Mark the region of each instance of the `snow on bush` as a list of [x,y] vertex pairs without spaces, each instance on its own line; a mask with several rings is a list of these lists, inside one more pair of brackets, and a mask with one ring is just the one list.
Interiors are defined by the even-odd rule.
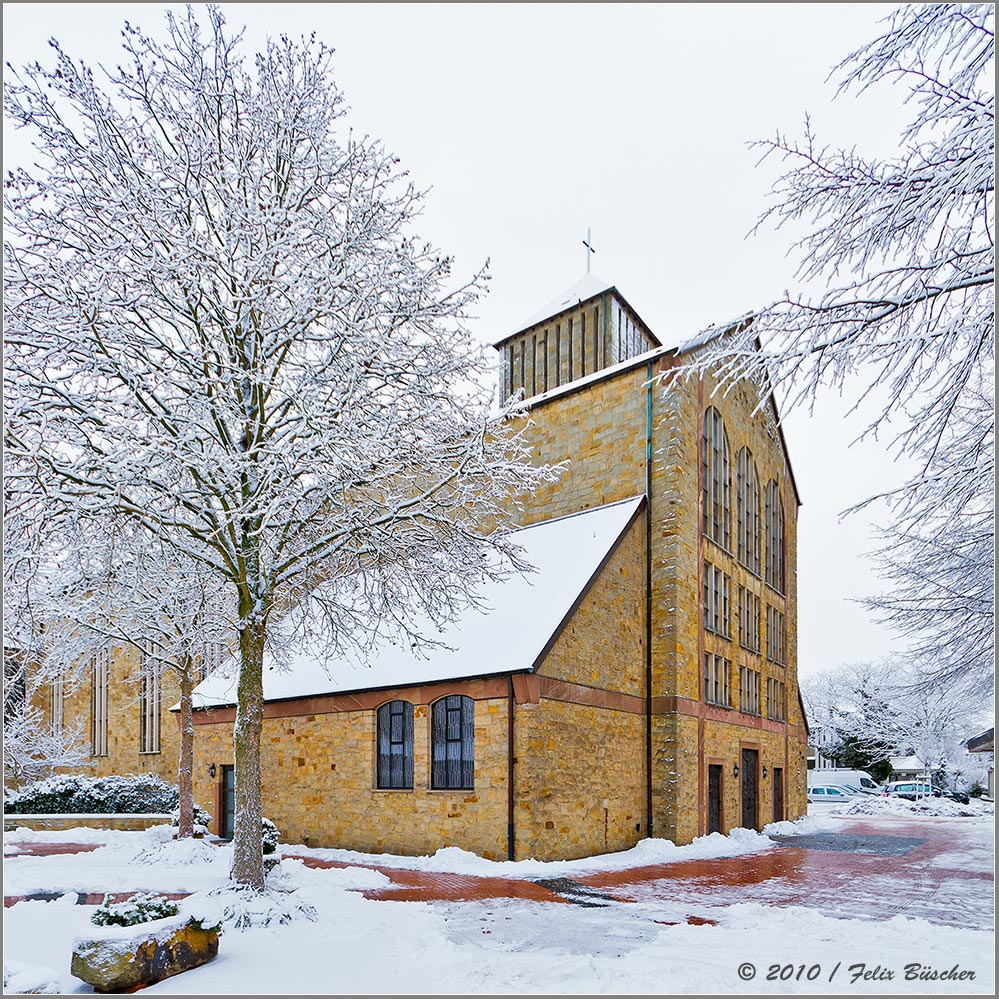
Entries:
[[[211,821],[211,817],[210,813],[199,805],[194,804],[194,819],[195,833],[202,835],[207,831]],[[179,807],[171,810],[171,824],[175,827],[179,827],[179,820],[180,812]]]
[[280,833],[274,822],[265,817],[262,820],[262,849],[264,854],[271,854],[275,852],[280,839]]
[[55,971],[47,967],[27,964],[5,958],[3,965],[3,994],[62,994],[60,975]]
[[163,842],[142,850],[132,858],[131,863],[151,865],[182,865],[211,864],[218,860],[220,853],[219,848],[201,839],[186,838]]
[[108,896],[91,916],[91,922],[98,926],[131,926],[177,915],[180,909],[177,903],[155,893],[136,893],[122,903],[111,903]]
[[204,894],[191,895],[185,902],[185,909],[205,926],[215,925],[243,930],[275,924],[284,925],[296,920],[316,921],[317,917],[316,909],[295,894],[269,887],[260,892],[248,886],[230,882]]
[[[155,775],[144,774],[124,776],[88,777],[77,775],[59,775],[36,782],[6,798],[4,804],[5,811],[14,814],[96,814],[168,813],[178,806],[179,792],[176,786]],[[206,815],[202,808],[197,810]]]

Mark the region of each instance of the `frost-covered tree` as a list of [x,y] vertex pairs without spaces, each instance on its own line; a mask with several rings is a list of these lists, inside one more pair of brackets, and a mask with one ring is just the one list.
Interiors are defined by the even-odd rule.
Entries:
[[950,451],[952,464],[968,469],[968,477],[953,476],[944,491],[934,489],[929,498],[906,507],[887,529],[880,530],[880,547],[874,554],[880,573],[890,584],[885,593],[863,602],[908,643],[906,658],[920,663],[930,697],[939,687],[961,689],[972,703],[989,701],[994,685],[994,595],[995,543],[994,493],[981,491],[981,484],[994,479],[994,423],[985,392],[971,394],[970,405],[957,405],[943,445]]
[[411,233],[423,198],[380,144],[350,130],[331,70],[331,51],[314,39],[275,39],[249,61],[216,7],[201,14],[169,15],[163,42],[127,25],[123,35],[126,64],[98,79],[54,42],[55,68],[33,65],[5,74],[5,107],[14,123],[32,132],[37,162],[8,175],[5,192],[6,437],[14,471],[7,488],[30,498],[42,516],[79,522],[91,516],[129,521],[220,577],[233,595],[240,666],[234,739],[236,782],[234,883],[262,891],[260,741],[263,713],[262,660],[272,623],[321,585],[332,641],[365,645],[377,630],[407,628],[414,607],[441,621],[470,599],[476,580],[516,568],[516,556],[500,529],[507,523],[509,494],[528,492],[554,471],[533,468],[508,411],[494,411],[483,385],[487,360],[465,326],[486,275],[455,282],[450,259]]
[[[993,534],[994,510],[994,4],[916,4],[900,7],[888,18],[886,32],[839,65],[840,93],[890,82],[904,89],[913,113],[895,158],[870,160],[857,151],[822,147],[807,124],[800,142],[782,135],[758,144],[765,156],[782,158],[788,168],[773,188],[773,203],[759,222],[805,232],[794,245],[804,292],[786,295],[701,353],[695,370],[712,369],[725,385],[748,376],[780,393],[791,405],[813,402],[823,388],[854,392],[858,373],[876,393],[879,410],[866,432],[893,434],[896,449],[919,462],[915,476],[889,496],[899,540],[884,551],[884,566],[901,587],[899,602],[884,604],[889,618],[940,661],[936,678],[986,691],[993,685],[992,574],[984,571],[982,538]],[[947,548],[935,544],[934,511],[947,511]],[[975,654],[960,661],[947,650],[965,648],[968,634],[984,640]],[[942,579],[920,598],[918,579]],[[974,571],[964,578],[961,561],[974,562]]]
[[888,758],[898,754],[900,741],[905,737],[898,720],[898,708],[893,704],[891,672],[887,665],[851,664],[838,669],[801,679],[802,693],[807,705],[811,727],[824,729],[830,735],[822,747],[822,754],[835,762],[837,766],[866,771],[876,780],[886,780],[891,770]]
[[867,770],[877,779],[886,778],[891,769],[886,762],[893,756],[916,756],[940,782],[956,779],[967,768],[966,733],[985,721],[983,711],[968,701],[967,694],[960,688],[944,684],[930,684],[919,661],[887,660],[877,663],[852,664],[803,679],[802,684],[811,723],[828,728],[833,734],[832,744],[821,751],[841,765]]
[[217,663],[235,637],[236,625],[231,596],[219,574],[161,538],[132,530],[128,522],[118,532],[95,519],[87,522],[88,532],[77,531],[60,538],[50,538],[52,556],[32,580],[31,612],[44,637],[39,650],[46,674],[59,676],[65,684],[79,683],[96,654],[111,655],[115,647],[138,649],[136,675],[126,678],[138,688],[144,683],[159,693],[164,677],[174,678],[178,690],[179,730],[178,782],[180,839],[194,834],[193,759],[194,746],[193,691],[210,664]]
[[49,675],[34,667],[22,652],[4,648],[4,697],[3,734],[4,792],[48,777],[61,769],[91,766],[89,745],[85,744],[82,720],[66,725],[49,717],[37,701],[48,689]]

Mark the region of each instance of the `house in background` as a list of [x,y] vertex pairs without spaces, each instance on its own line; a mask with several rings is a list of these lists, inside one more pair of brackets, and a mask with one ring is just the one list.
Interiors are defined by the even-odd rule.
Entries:
[[925,766],[917,756],[911,755],[903,757],[891,757],[888,761],[891,767],[891,773],[888,780],[895,781],[928,776],[928,772]]
[[[295,668],[282,673],[273,659],[267,664],[262,747],[263,808],[289,841],[378,852],[425,853],[453,844],[493,859],[568,858],[627,848],[649,835],[689,843],[695,836],[804,815],[807,727],[797,684],[797,491],[774,407],[746,382],[719,393],[710,379],[667,379],[723,327],[689,343],[662,343],[616,288],[589,275],[499,343],[501,398],[522,392],[527,398],[527,429],[538,463],[569,461],[561,481],[520,499],[517,540],[538,572],[486,589],[491,615],[465,616],[440,637],[446,646],[421,659],[401,647],[384,647],[362,664],[335,659],[304,645],[287,652]],[[90,712],[97,773],[151,770],[173,777],[176,727],[165,713],[175,698],[164,678],[145,677],[127,689],[123,680],[134,651],[94,667],[90,691],[63,695],[62,711]],[[222,670],[197,688],[195,798],[213,810],[217,833],[232,830],[232,682]]]
[[[969,753],[985,753],[994,754],[994,726],[967,741],[966,745]],[[994,759],[987,768],[987,793],[989,797],[994,799]]]

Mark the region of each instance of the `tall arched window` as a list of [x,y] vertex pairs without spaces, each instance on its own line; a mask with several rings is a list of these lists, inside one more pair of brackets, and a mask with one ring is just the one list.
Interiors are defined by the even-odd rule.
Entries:
[[393,700],[379,707],[377,713],[377,787],[384,789],[412,789],[414,769],[414,711],[412,703],[402,700]]
[[766,583],[783,593],[785,589],[785,562],[783,505],[777,480],[770,480],[766,489],[765,512],[765,531],[766,537],[765,576]]
[[703,534],[726,549],[730,549],[730,516],[728,446],[724,423],[720,414],[713,406],[705,411],[702,447],[703,509]]
[[760,569],[759,533],[760,523],[760,502],[756,467],[750,450],[744,446],[739,453],[737,464],[737,556],[739,561],[754,574],[759,575]]
[[436,789],[472,789],[474,785],[474,700],[464,695],[449,695],[433,703],[431,714],[431,788]]

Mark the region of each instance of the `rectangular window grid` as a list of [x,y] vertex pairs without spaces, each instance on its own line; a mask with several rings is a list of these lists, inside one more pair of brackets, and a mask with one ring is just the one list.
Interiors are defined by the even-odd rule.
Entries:
[[704,626],[706,630],[724,637],[729,637],[729,577],[716,567],[706,562],[703,564],[704,574],[703,580]]
[[161,752],[160,726],[161,704],[161,665],[148,650],[143,650],[140,677],[140,753],[157,753]]
[[760,600],[758,596],[747,589],[739,586],[738,605],[739,631],[738,638],[740,646],[755,653],[760,653],[760,632],[759,628],[760,614]]
[[740,710],[745,713],[760,715],[760,698],[759,687],[760,673],[742,665],[739,669],[740,687]]
[[730,706],[729,693],[729,676],[730,662],[722,657],[711,653],[706,653],[704,658],[705,668],[704,693],[706,702],[727,707]]
[[784,683],[773,678],[767,678],[767,716],[773,720],[786,721],[786,687]]
[[91,754],[96,757],[108,756],[108,691],[110,667],[110,650],[103,650],[94,657],[92,666],[91,713]]
[[786,665],[786,631],[784,615],[775,607],[767,606],[767,656],[769,660],[781,665]]

